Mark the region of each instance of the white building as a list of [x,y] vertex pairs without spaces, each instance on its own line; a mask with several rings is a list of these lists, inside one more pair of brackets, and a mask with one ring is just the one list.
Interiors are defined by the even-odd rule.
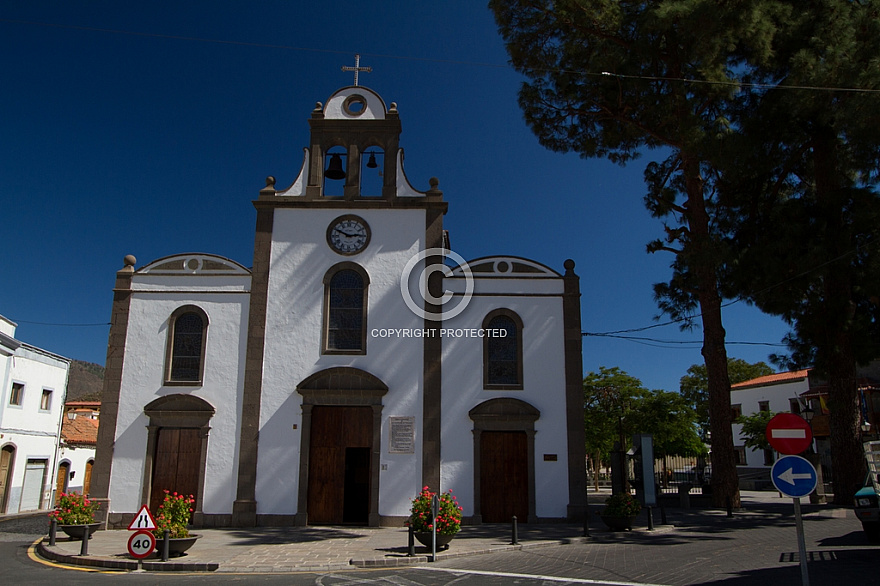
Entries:
[[[731,406],[734,419],[740,415],[750,415],[763,411],[776,413],[785,412],[800,413],[804,400],[801,396],[810,390],[809,369],[767,375],[731,385]],[[769,482],[769,470],[777,458],[773,450],[758,450],[745,447],[745,439],[742,435],[742,425],[734,423],[732,427],[740,477],[748,479],[750,475]]]
[[94,464],[99,422],[100,403],[88,401],[70,401],[65,404],[65,411],[62,419],[56,492],[75,492],[88,495],[91,489],[91,475]]
[[[810,407],[810,425],[813,437],[812,450],[818,455],[825,479],[832,478],[834,463],[831,453],[831,430],[828,397],[829,390],[827,381],[820,379],[812,369],[806,369],[768,375],[731,385],[731,402],[734,418],[740,414],[749,415],[762,411],[801,413],[806,407]],[[745,447],[741,424],[732,424],[742,487],[752,488],[755,482],[764,487],[769,486],[769,471],[778,456],[773,450],[754,450]],[[876,360],[857,369],[857,381],[862,414],[862,427],[863,433],[880,429],[880,360]]]
[[[253,268],[210,254],[179,254],[141,265],[131,256],[117,274],[92,497],[104,503],[111,526],[123,525],[147,502],[155,510],[164,489],[196,495],[195,522],[205,526],[323,524],[400,525],[409,514],[410,501],[423,486],[455,492],[469,523],[577,519],[585,511],[585,486],[579,286],[572,261],[565,261],[564,274],[532,260],[502,256],[465,262],[450,250],[442,222],[448,206],[434,178],[428,191],[415,190],[404,175],[398,109],[367,88],[354,86],[339,90],[310,113],[311,136],[297,180],[280,190],[271,176],[258,196]],[[458,268],[437,270],[445,258]]]
[[15,340],[16,324],[0,315],[0,379],[3,391],[0,401],[0,513],[12,513],[52,508],[61,418],[66,392],[70,360]]

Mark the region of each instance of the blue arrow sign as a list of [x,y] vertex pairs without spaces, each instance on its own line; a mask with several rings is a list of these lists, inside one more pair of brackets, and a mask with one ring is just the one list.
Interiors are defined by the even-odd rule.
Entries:
[[790,455],[783,457],[776,461],[771,470],[771,479],[778,491],[787,496],[794,498],[799,498],[809,495],[817,486],[817,472],[811,463],[800,456]]

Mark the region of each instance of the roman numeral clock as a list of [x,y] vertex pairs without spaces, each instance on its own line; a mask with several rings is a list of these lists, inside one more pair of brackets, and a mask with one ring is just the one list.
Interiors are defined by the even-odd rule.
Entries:
[[371,233],[369,226],[363,219],[355,215],[343,215],[332,221],[327,230],[327,243],[336,252],[343,255],[356,255],[366,248],[370,241]]

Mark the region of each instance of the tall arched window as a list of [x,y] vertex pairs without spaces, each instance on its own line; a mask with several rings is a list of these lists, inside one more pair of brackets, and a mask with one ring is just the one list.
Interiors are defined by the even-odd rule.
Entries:
[[516,313],[506,309],[498,309],[488,314],[483,322],[483,328],[487,334],[484,338],[484,388],[502,390],[519,390],[523,388],[522,361],[522,321]]
[[166,383],[171,384],[198,385],[202,383],[204,368],[205,340],[208,321],[207,316],[200,308],[193,306],[188,306],[177,309],[170,319],[169,343],[167,365]]
[[366,349],[366,318],[368,277],[363,269],[354,263],[342,263],[332,269],[325,277],[325,337],[324,352],[329,353],[343,353],[364,354]]

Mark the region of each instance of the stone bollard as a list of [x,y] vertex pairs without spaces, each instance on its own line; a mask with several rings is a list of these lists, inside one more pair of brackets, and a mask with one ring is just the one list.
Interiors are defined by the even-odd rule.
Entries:
[[414,527],[410,524],[408,527],[408,551],[407,556],[412,558],[415,554],[414,537]]
[[169,559],[170,537],[170,532],[168,528],[164,530],[162,545],[161,554],[161,560],[166,563]]
[[49,533],[49,546],[56,546],[57,520],[53,517],[50,522]]
[[88,546],[90,538],[90,527],[87,525],[83,525],[84,531],[82,539],[80,555],[82,557],[86,557],[89,555],[88,550]]
[[518,530],[517,517],[513,515],[512,520],[512,545],[518,545]]

